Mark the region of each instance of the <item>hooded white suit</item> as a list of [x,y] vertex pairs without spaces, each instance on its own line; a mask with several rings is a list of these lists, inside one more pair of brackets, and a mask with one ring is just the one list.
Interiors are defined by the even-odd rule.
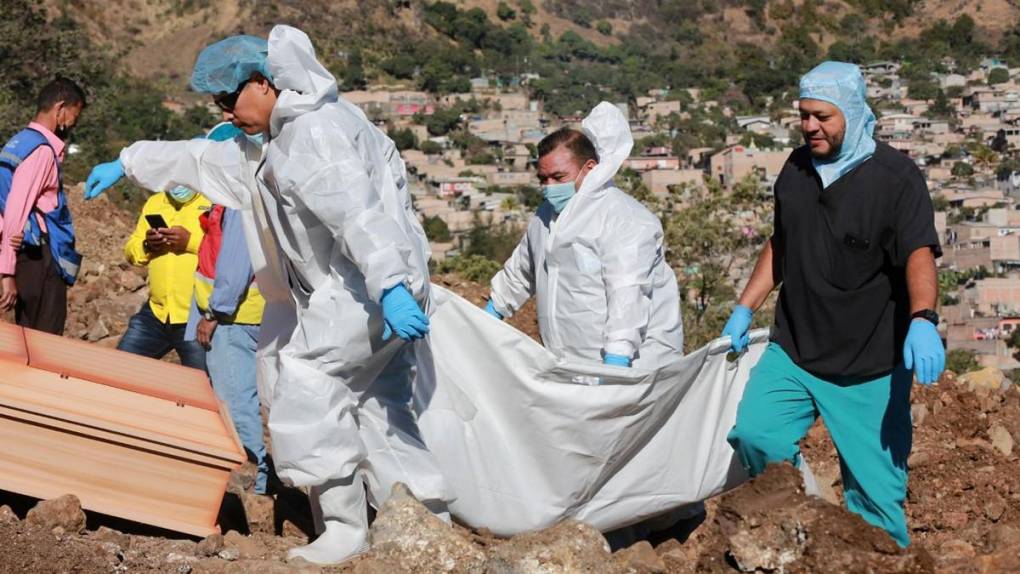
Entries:
[[635,367],[654,369],[682,354],[683,335],[679,294],[675,275],[664,258],[662,225],[657,217],[635,199],[615,186],[612,179],[632,149],[633,141],[627,121],[616,107],[603,101],[582,121],[582,129],[596,147],[600,163],[587,174],[576,194],[558,215],[548,202],[543,203],[529,223],[527,232],[502,270],[491,281],[491,299],[496,310],[505,317],[515,312],[532,296],[536,296],[539,323],[543,344],[558,355],[601,361],[605,353],[631,358]]
[[[297,486],[321,486],[328,533],[330,513],[354,513],[362,476],[377,504],[383,503],[395,481],[405,482],[420,500],[439,502],[449,499],[444,480],[419,436],[410,401],[416,347],[398,340],[382,341],[381,292],[402,282],[424,308],[429,304],[428,242],[412,209],[404,165],[393,143],[356,108],[338,96],[335,79],[317,60],[307,35],[289,26],[275,26],[270,34],[267,67],[280,94],[271,116],[270,139],[262,150],[243,136],[232,141],[138,142],[123,150],[120,157],[126,175],[141,186],[158,192],[180,184],[199,191],[215,203],[241,211],[259,287],[267,301],[260,342],[259,393],[270,405],[269,421],[275,466],[282,479]],[[363,534],[360,519],[347,536]],[[334,491],[333,502],[327,502],[325,491]],[[418,342],[420,351],[427,352],[427,343]]]

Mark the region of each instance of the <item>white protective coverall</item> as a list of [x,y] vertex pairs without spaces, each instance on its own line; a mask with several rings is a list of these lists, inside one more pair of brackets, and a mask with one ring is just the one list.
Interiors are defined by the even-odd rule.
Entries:
[[606,353],[630,357],[635,368],[653,369],[683,353],[683,335],[677,277],[664,259],[662,223],[646,207],[611,182],[634,144],[627,121],[614,105],[604,102],[595,107],[582,124],[582,130],[596,147],[600,163],[586,175],[578,191],[558,216],[547,201],[542,204],[531,220],[525,235],[501,271],[491,280],[491,299],[496,310],[506,318],[516,311],[532,296],[536,296],[540,331],[545,347],[561,356],[600,361]]
[[[297,486],[315,486],[312,498],[320,498],[327,536],[334,518],[349,528],[339,538],[365,540],[363,477],[377,506],[387,498],[394,482],[405,482],[418,499],[441,506],[449,497],[445,482],[420,437],[409,400],[417,347],[395,339],[384,343],[381,292],[402,282],[424,308],[429,300],[428,241],[412,209],[404,165],[392,141],[366,119],[362,112],[338,95],[334,77],[317,61],[309,38],[298,29],[280,25],[270,31],[267,66],[280,93],[271,117],[270,138],[263,151],[242,136],[233,141],[137,142],[119,155],[127,177],[154,192],[182,185],[200,191],[213,202],[241,211],[259,286],[268,303],[261,330],[268,351],[260,363],[260,394],[271,401],[269,419],[275,467],[282,480]],[[308,557],[316,561],[335,561],[361,548],[346,548],[343,553]],[[427,343],[418,341],[417,350],[428,353]]]

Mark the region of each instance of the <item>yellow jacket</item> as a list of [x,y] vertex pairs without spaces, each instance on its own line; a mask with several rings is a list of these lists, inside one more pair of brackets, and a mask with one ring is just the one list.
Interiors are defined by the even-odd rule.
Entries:
[[[127,262],[137,266],[148,266],[149,305],[154,315],[162,322],[173,324],[187,324],[194,290],[195,273],[198,263],[197,253],[203,237],[203,233],[199,221],[200,214],[210,209],[210,202],[199,194],[183,205],[178,205],[165,193],[152,194],[144,205],[135,230],[123,248]],[[180,255],[169,253],[153,258],[144,250],[143,243],[149,226],[144,216],[155,214],[161,215],[169,227],[180,226],[191,232],[186,252]]]

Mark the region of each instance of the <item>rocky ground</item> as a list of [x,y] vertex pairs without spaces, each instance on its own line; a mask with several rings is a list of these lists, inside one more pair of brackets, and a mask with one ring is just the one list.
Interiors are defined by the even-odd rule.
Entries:
[[[403,490],[379,510],[372,525],[372,552],[344,566],[324,568],[285,560],[286,549],[306,542],[312,530],[306,497],[299,491],[281,488],[273,497],[252,494],[253,469],[249,464],[233,474],[219,519],[225,533],[200,540],[84,511],[73,496],[42,502],[0,491],[0,572],[279,573],[339,572],[365,574],[413,572],[563,573],[816,572],[914,572],[977,573],[1020,572],[1020,427],[1020,389],[995,370],[957,377],[949,372],[936,387],[913,387],[914,440],[907,511],[914,544],[904,552],[883,533],[843,509],[838,459],[823,425],[815,425],[804,443],[804,451],[822,486],[823,498],[805,496],[798,473],[790,466],[775,466],[759,478],[708,503],[708,519],[683,543],[677,540],[642,542],[611,554],[603,536],[589,526],[575,522],[505,540],[438,521]],[[71,291],[68,335],[112,346],[146,296],[144,274],[122,263],[121,249],[136,216],[114,209],[106,202],[79,203],[80,190],[71,191],[86,263],[80,284]],[[450,275],[435,280],[480,304],[488,289]],[[510,320],[517,328],[538,337],[533,305]]]

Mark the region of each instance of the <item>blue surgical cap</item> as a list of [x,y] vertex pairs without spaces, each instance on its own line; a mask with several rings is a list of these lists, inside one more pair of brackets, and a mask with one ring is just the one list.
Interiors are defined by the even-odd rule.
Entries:
[[225,141],[234,139],[237,135],[246,135],[243,131],[228,122],[222,122],[210,130],[205,136],[206,139],[217,141]]
[[866,85],[858,67],[852,64],[827,60],[801,77],[799,99],[813,99],[827,102],[839,108],[846,120],[846,130],[841,148],[835,157],[823,160],[813,159],[814,166],[826,187],[871,157],[876,146],[873,136],[876,118],[866,101]]
[[257,72],[272,80],[267,68],[268,43],[265,39],[248,35],[240,35],[230,37],[208,46],[199,54],[192,73],[191,86],[195,91],[209,94],[230,93],[236,91],[241,84],[249,79],[253,73]]

